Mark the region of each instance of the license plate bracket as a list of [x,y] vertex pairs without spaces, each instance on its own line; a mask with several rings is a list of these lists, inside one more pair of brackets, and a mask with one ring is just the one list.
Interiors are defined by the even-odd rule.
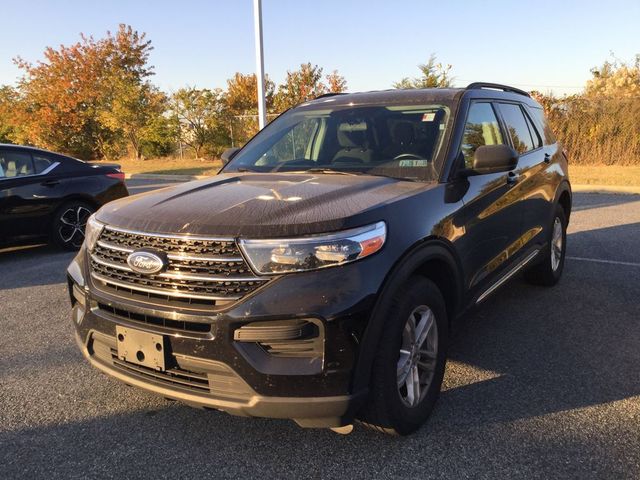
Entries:
[[164,336],[146,332],[121,326],[116,326],[117,354],[119,359],[131,363],[161,371],[165,371],[166,343]]

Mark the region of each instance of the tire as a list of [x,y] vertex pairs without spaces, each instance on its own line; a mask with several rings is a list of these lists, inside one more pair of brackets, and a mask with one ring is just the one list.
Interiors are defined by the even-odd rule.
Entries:
[[78,250],[81,246],[84,240],[84,231],[88,217],[96,210],[91,205],[81,201],[71,201],[64,204],[56,211],[51,228],[51,239],[56,245],[65,250],[74,251]]
[[[438,398],[445,369],[448,334],[448,322],[444,300],[441,293],[435,284],[429,280],[418,276],[414,276],[394,294],[374,360],[369,397],[358,418],[364,425],[385,433],[400,435],[408,435],[421,427],[428,418]],[[416,330],[422,325],[428,328],[424,342],[417,355],[415,349],[408,355],[407,342],[410,336],[407,328],[410,322],[410,317],[414,318]],[[408,388],[415,378],[414,371],[426,382],[423,386],[418,382],[420,395],[411,395]],[[424,367],[417,366],[415,371],[413,366],[416,361]],[[424,351],[429,351],[431,355],[427,355]],[[428,318],[432,319],[429,327]],[[432,332],[435,327],[435,338]]]
[[531,284],[545,286],[555,286],[561,278],[564,266],[566,250],[566,231],[567,225],[566,216],[563,208],[558,204],[551,224],[549,236],[543,257],[540,261],[527,270],[524,275],[526,280]]

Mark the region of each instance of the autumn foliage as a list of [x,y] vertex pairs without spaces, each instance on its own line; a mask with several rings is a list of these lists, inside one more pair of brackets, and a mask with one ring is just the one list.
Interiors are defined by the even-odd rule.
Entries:
[[[161,91],[152,83],[153,68],[148,62],[153,46],[145,35],[126,25],[120,25],[117,31],[99,39],[82,35],[76,44],[45,49],[43,61],[33,63],[21,58],[14,59],[24,74],[15,87],[0,85],[0,141],[40,146],[86,159],[114,159],[127,155],[134,158],[166,156],[171,154],[190,155],[200,158],[218,156],[226,147],[242,145],[258,131],[257,82],[255,74],[235,73],[223,89],[182,88],[169,94]],[[553,129],[568,152],[572,163],[599,164],[640,165],[640,55],[631,65],[614,59],[592,70],[592,77],[581,94],[561,97],[532,92],[544,107]],[[268,121],[291,107],[326,93],[346,91],[347,81],[335,70],[326,75],[319,65],[304,62],[298,69],[287,72],[283,84],[277,85],[267,76],[265,84]],[[452,85],[451,66],[438,62],[432,54],[426,63],[419,65],[420,75],[414,78],[406,77],[394,84],[395,88],[448,87]]]
[[[14,60],[24,73],[16,88],[0,86],[0,141],[35,145],[89,159],[100,158],[117,158],[127,154],[135,158],[166,155],[180,149],[191,151],[197,157],[214,156],[230,145],[244,142],[257,131],[257,84],[255,75],[238,73],[228,80],[226,90],[187,87],[168,95],[160,91],[151,81],[154,68],[148,64],[152,45],[145,35],[126,25],[120,25],[117,31],[99,39],[84,36],[74,45],[45,49],[43,61],[33,63],[18,57]],[[302,65],[299,71],[288,72],[286,82],[278,88],[267,77],[266,86],[267,106],[272,118],[276,113],[321,93],[346,89],[346,81],[335,71],[327,76],[324,84],[321,67],[308,63]]]

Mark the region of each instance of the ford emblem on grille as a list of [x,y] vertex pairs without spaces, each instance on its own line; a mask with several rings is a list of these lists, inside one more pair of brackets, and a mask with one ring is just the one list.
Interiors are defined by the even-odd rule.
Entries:
[[159,254],[148,251],[138,250],[140,251],[135,251],[130,254],[127,259],[127,263],[132,270],[138,273],[145,274],[155,274],[165,269],[167,265],[166,260]]

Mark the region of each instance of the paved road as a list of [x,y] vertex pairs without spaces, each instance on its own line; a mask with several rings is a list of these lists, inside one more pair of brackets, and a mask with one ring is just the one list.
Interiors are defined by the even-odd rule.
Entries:
[[[63,273],[72,256],[43,247],[0,255],[0,478],[161,478],[240,477],[411,478],[640,478],[640,197],[578,194],[569,235],[569,255],[563,280],[555,289],[532,287],[517,279],[470,317],[453,344],[442,396],[429,423],[411,438],[388,438],[357,426],[351,435],[343,437],[326,430],[302,430],[289,421],[237,418],[221,413],[192,409],[128,387],[99,374],[84,362],[74,343]],[[139,183],[131,190],[137,192],[152,185]]]

